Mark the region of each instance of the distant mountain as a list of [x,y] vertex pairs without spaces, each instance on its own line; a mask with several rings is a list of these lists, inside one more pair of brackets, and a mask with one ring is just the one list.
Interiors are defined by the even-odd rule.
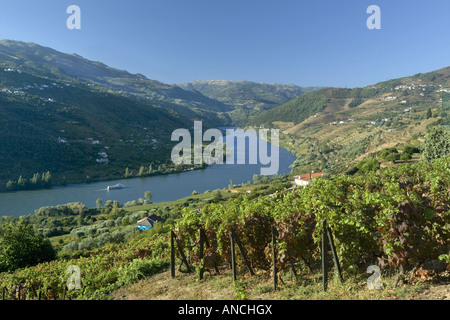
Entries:
[[195,90],[210,98],[217,100],[229,106],[235,110],[239,109],[243,113],[248,115],[277,107],[305,93],[320,89],[320,87],[302,87],[291,84],[273,84],[259,83],[247,81],[210,80],[212,81],[197,81],[179,84],[177,85],[187,90]]
[[221,102],[209,98],[194,90],[184,90],[178,86],[163,83],[155,80],[151,80],[140,74],[132,74],[126,71],[116,69],[108,66],[102,63],[88,60],[76,54],[70,54],[62,53],[50,48],[41,46],[34,43],[30,43],[8,40],[2,40],[0,43],[0,61],[7,62],[30,73],[36,73],[42,75],[64,79],[70,79],[85,80],[121,93],[136,94],[143,98],[155,101],[160,101],[172,104],[181,107],[189,108],[192,112],[196,110],[221,112],[231,110]]

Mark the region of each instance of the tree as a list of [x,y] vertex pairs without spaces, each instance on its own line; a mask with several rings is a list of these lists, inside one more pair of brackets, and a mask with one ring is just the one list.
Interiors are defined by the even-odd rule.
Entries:
[[420,153],[420,149],[418,147],[408,146],[403,150],[403,153],[409,154],[411,155],[415,153]]
[[387,160],[387,156],[393,153],[398,153],[398,150],[396,148],[392,147],[393,148],[386,148],[382,150],[381,150],[379,154],[380,158]]
[[24,177],[20,176],[18,180],[18,185],[20,188],[24,188],[26,184],[26,180],[22,178]]
[[0,226],[0,272],[8,271],[12,271],[19,268],[23,268],[43,262],[52,260],[56,258],[56,253],[49,240],[35,233],[32,226],[22,221],[17,222],[11,222],[5,223]]
[[215,190],[213,193],[213,197],[212,202],[217,202],[223,199],[222,192],[221,194],[220,190]]
[[405,153],[405,152],[400,155],[400,160],[404,161],[412,159],[412,155],[408,153]]
[[132,173],[130,171],[128,167],[127,167],[125,171],[125,173],[124,177],[126,178],[130,177]]
[[41,180],[43,181],[45,186],[51,186],[52,182],[52,176],[50,172],[48,171],[44,173],[43,172]]
[[385,158],[385,160],[390,162],[394,163],[398,160],[400,159],[401,155],[398,153],[392,153],[388,154]]
[[373,158],[367,158],[357,163],[356,167],[360,173],[376,172],[380,167],[379,161],[377,159]]
[[6,185],[6,189],[10,191],[18,189],[17,188],[17,182],[15,181],[9,180]]
[[428,108],[427,114],[426,115],[426,119],[430,119],[432,116],[432,112],[431,108]]
[[149,202],[147,203],[151,203],[152,196],[150,191],[146,191],[144,195],[145,199]]
[[138,177],[143,177],[145,173],[145,167],[143,166],[141,166],[138,173]]
[[434,126],[428,130],[425,138],[423,154],[425,159],[429,161],[439,158],[450,156],[450,136],[449,132],[445,130],[440,126]]
[[33,186],[35,187],[40,185],[41,177],[42,176],[38,173],[35,173],[33,176],[33,177],[30,181]]
[[100,209],[103,207],[103,202],[102,198],[98,198],[96,201],[96,206],[99,210]]

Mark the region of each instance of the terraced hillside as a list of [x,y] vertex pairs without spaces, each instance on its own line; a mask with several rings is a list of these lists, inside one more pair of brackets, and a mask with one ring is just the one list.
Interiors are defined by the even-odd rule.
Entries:
[[282,134],[282,144],[293,152],[297,157],[295,172],[303,172],[311,170],[323,170],[338,173],[344,172],[356,162],[385,148],[392,147],[402,148],[408,145],[418,146],[423,140],[427,127],[443,121],[442,116],[446,116],[445,104],[450,90],[450,67],[431,72],[388,81],[362,88],[349,89],[329,88],[305,94],[277,108],[263,112],[250,119],[251,125],[281,128]]

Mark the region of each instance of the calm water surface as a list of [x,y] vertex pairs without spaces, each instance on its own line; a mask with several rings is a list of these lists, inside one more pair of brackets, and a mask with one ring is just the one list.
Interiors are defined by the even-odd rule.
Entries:
[[[80,184],[57,187],[45,190],[25,191],[0,194],[0,216],[17,216],[33,214],[35,210],[45,206],[53,206],[73,202],[81,202],[90,207],[95,207],[97,198],[102,198],[104,204],[108,200],[117,200],[122,204],[128,201],[144,198],[145,191],[151,191],[153,203],[176,200],[191,195],[193,190],[200,192],[208,190],[222,189],[228,186],[231,179],[234,184],[245,183],[252,180],[255,173],[260,174],[261,164],[223,164],[210,166],[205,169],[180,173],[141,178],[125,179],[103,182],[98,182],[87,184]],[[295,156],[284,149],[279,147],[279,175],[290,173],[291,169],[289,167],[295,160]],[[124,189],[107,191],[106,186],[119,183],[125,185]],[[269,150],[276,147],[270,146]]]

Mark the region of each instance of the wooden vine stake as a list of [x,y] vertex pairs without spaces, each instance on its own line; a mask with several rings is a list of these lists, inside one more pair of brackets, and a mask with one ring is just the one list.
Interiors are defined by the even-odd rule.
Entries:
[[337,270],[340,282],[342,285],[343,281],[342,273],[341,269],[335,246],[334,241],[331,230],[328,226],[327,228],[327,234],[329,241],[330,246],[332,251],[334,263],[335,263],[336,270]]
[[171,239],[170,243],[171,253],[171,277],[174,278],[175,278],[175,241],[175,235],[173,231],[171,229]]
[[254,276],[255,274],[247,257],[247,255],[245,249],[240,240],[238,235],[233,231],[233,237],[238,249],[241,254],[243,258],[244,263],[246,266],[251,275]]
[[180,244],[175,234],[175,238],[178,250],[181,256],[182,262],[180,265],[179,269],[181,272],[181,265],[184,263],[186,265],[187,271],[189,274],[191,271],[191,269],[186,257],[185,252],[184,254],[183,248]]
[[199,280],[203,280],[203,277],[204,269],[202,265],[204,246],[204,242],[202,229],[199,229],[199,256],[198,256],[200,264],[201,264],[199,272]]
[[[202,228],[200,232],[202,233],[204,244],[205,244],[207,249],[211,247],[210,246],[209,241],[205,232]],[[220,272],[216,263],[216,261],[214,261],[214,267],[216,274],[216,275],[220,275]]]
[[275,226],[272,226],[272,252],[273,276],[273,282],[274,290],[277,290],[278,281],[277,276],[276,257],[276,231],[277,233]]
[[322,223],[322,241],[321,245],[322,257],[322,262],[323,282],[323,290],[325,291],[327,290],[328,280],[328,270],[327,249],[327,242],[328,242],[326,229],[327,231],[327,224],[325,219]]
[[232,267],[233,281],[236,281],[237,279],[236,265],[235,254],[235,246],[234,239],[235,239],[234,235],[234,231],[235,230],[231,229],[230,234],[230,245],[231,253]]
[[326,291],[328,282],[328,258],[327,254],[328,250],[327,244],[329,243],[332,253],[335,267],[337,271],[341,285],[343,281],[342,273],[333,238],[331,230],[327,225],[326,219],[322,223],[322,260],[323,282],[323,290]]
[[186,265],[187,271],[189,274],[191,271],[191,269],[186,257],[185,253],[184,253],[182,245],[180,245],[179,241],[177,238],[176,234],[171,229],[171,240],[170,244],[171,252],[171,274],[173,279],[175,276],[175,267],[176,261],[175,257],[176,253],[175,244],[176,244],[179,253],[181,257],[181,263],[179,269],[180,273],[181,271],[181,267],[183,263]]

